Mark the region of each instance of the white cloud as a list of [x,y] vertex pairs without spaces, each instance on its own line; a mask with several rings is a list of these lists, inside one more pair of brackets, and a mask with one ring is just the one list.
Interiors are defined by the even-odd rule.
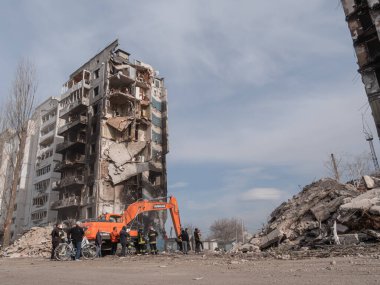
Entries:
[[278,200],[282,197],[282,192],[279,190],[275,188],[254,188],[245,192],[240,195],[240,200],[246,201],[267,200]]
[[176,182],[174,183],[170,185],[169,184],[169,189],[173,189],[184,188],[188,186],[188,183],[186,182]]

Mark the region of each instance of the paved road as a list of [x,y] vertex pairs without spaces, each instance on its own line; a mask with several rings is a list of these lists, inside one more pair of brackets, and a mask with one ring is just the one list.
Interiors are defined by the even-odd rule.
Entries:
[[63,284],[137,284],[141,285],[146,284],[219,284],[293,284],[380,284],[380,259],[365,257],[329,258],[298,260],[275,260],[271,259],[259,260],[250,260],[239,258],[231,258],[212,256],[180,255],[162,256],[136,256],[124,258],[106,257],[98,260],[77,262],[73,261],[61,262],[38,258],[0,258],[0,285],[17,284],[52,284],[56,285]]

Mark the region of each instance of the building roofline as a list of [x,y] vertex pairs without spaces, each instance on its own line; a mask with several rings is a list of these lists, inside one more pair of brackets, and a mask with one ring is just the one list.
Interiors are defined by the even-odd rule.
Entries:
[[106,50],[112,47],[114,49],[119,45],[118,40],[119,39],[116,39],[102,50],[95,55],[90,59],[83,64],[82,66],[77,69],[72,73],[70,74],[69,78],[71,78],[78,73],[78,71],[82,70],[86,64],[93,60],[96,57],[102,53]]

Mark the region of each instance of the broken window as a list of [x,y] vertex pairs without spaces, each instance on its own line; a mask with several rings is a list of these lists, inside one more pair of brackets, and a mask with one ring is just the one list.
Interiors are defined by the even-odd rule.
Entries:
[[377,37],[367,42],[367,47],[369,55],[371,58],[371,60],[375,60],[379,55],[380,57],[380,43],[378,38]]
[[99,86],[98,86],[94,88],[94,96],[98,96],[99,94]]
[[87,208],[87,212],[86,215],[87,213],[87,218],[92,218],[93,213],[92,215],[93,210],[92,212],[92,207],[88,207],[90,208]]
[[91,143],[90,153],[93,154],[95,153],[96,149],[96,145],[94,142],[92,145]]
[[93,74],[94,79],[100,78],[99,77],[99,69],[98,69],[94,71],[94,76]]
[[368,12],[364,13],[359,15],[359,20],[363,29],[363,31],[365,31],[371,27],[373,25],[372,20]]
[[93,191],[94,185],[90,185],[89,188],[89,197],[92,197],[93,195]]

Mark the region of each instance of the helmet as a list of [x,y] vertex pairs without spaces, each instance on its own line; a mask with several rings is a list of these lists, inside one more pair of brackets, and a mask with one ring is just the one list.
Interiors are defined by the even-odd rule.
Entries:
[[126,229],[126,232],[129,233],[130,231],[130,229]]
[[57,227],[60,229],[63,229],[63,225],[61,224],[60,223]]

